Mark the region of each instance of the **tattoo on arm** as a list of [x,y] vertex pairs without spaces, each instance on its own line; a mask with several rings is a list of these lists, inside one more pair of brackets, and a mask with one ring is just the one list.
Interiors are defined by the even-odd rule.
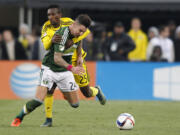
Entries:
[[80,45],[78,45],[77,50],[77,56],[80,57],[82,56],[82,51],[81,53],[82,45],[82,41],[80,41]]

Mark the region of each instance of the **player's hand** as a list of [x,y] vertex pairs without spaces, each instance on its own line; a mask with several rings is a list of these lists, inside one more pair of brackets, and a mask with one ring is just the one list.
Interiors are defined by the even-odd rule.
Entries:
[[83,63],[83,58],[82,57],[78,57],[77,62],[77,66],[78,66],[82,67]]
[[82,75],[85,71],[83,68],[84,67],[77,66],[76,67],[72,67],[71,70],[73,73],[74,74]]
[[53,36],[51,41],[53,42],[51,43],[60,43],[62,38],[60,35],[54,34],[54,36]]

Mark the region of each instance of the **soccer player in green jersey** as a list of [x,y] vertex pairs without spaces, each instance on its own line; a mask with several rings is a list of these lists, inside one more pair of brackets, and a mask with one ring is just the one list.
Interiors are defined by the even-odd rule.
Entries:
[[[61,36],[57,34],[55,34],[56,31],[62,27],[66,27],[70,25],[75,21],[70,18],[66,17],[61,17],[62,15],[61,9],[59,6],[55,5],[52,5],[48,7],[47,12],[48,21],[45,22],[42,29],[41,40],[43,44],[45,49],[47,50],[51,47],[52,43],[59,43],[61,39]],[[95,86],[95,87],[89,85],[90,81],[87,69],[86,61],[85,63],[86,52],[82,49],[81,52],[83,60],[82,58],[81,61],[77,55],[77,50],[75,50],[73,55],[72,56],[72,66],[74,66],[78,65],[83,67],[85,71],[84,73],[80,75],[74,74],[74,78],[80,89],[80,90],[84,96],[88,98],[93,97],[97,97],[102,105],[105,105],[106,101],[106,99],[100,87],[99,86]],[[53,100],[53,93],[54,93],[53,89],[50,91],[48,91],[47,95],[44,101],[46,118],[45,122],[40,126],[46,127],[50,127],[52,126],[52,122],[53,116],[52,118]],[[88,28],[85,33],[82,35],[76,38],[76,37],[72,39],[74,44],[80,41],[82,42],[83,39],[86,38],[90,31]],[[54,90],[56,87],[56,83],[54,86]]]
[[84,71],[83,67],[79,66],[75,67],[71,65],[72,61],[72,56],[75,49],[77,48],[77,55],[81,57],[81,49],[82,47],[80,43],[74,44],[72,46],[72,40],[74,37],[78,37],[82,35],[87,29],[90,25],[91,24],[91,20],[89,16],[87,15],[79,15],[73,24],[67,27],[63,27],[59,29],[56,33],[56,34],[61,35],[62,38],[60,42],[52,45],[49,51],[45,56],[43,60],[41,70],[39,84],[37,88],[35,98],[27,102],[24,106],[22,110],[16,117],[11,124],[11,126],[15,127],[19,127],[24,117],[28,114],[33,111],[42,104],[47,93],[49,91],[54,88],[54,84],[58,85],[57,86],[62,92],[64,96],[72,107],[76,108],[79,106],[79,102],[77,90],[78,90],[78,86],[75,81],[74,78],[73,74],[77,74],[79,75],[83,73]]

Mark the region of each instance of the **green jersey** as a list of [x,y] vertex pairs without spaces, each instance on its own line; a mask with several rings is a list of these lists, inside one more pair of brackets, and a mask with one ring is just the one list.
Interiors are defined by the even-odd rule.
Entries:
[[74,52],[74,51],[80,43],[79,41],[78,43],[71,45],[73,46],[67,46],[67,42],[71,40],[72,40],[73,37],[72,36],[70,32],[69,27],[63,27],[58,30],[57,30],[55,34],[60,35],[62,38],[60,42],[61,43],[53,44],[52,44],[51,48],[50,46],[49,52],[44,56],[42,64],[49,67],[52,71],[56,72],[60,72],[67,71],[67,69],[61,66],[57,65],[54,61],[54,53],[57,52],[61,52],[63,55],[62,56],[65,61],[70,64],[72,64],[72,56]]

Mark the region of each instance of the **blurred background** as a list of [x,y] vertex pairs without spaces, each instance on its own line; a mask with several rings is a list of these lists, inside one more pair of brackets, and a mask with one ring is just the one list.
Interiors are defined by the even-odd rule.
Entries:
[[[63,16],[66,17],[74,18],[81,13],[86,13],[92,17],[93,23],[91,29],[92,33],[84,40],[84,48],[88,53],[87,60],[95,61],[99,60],[104,61],[111,61],[115,60],[128,61],[163,61],[172,62],[180,60],[178,53],[180,40],[180,29],[179,25],[180,20],[179,16],[180,10],[178,6],[180,2],[177,0],[98,0],[94,1],[86,0],[48,0],[0,0],[0,15],[1,19],[0,24],[0,41],[6,41],[9,35],[11,35],[13,39],[17,39],[25,50],[27,57],[23,56],[23,59],[31,59],[35,60],[42,59],[42,57],[38,56],[40,52],[33,51],[34,46],[38,45],[37,40],[40,35],[42,25],[47,19],[47,12],[46,8],[51,4],[59,4],[63,9]],[[151,43],[151,39],[154,37],[158,37],[160,35],[164,39],[169,38],[171,43],[166,43],[169,45],[162,45],[158,39]],[[124,36],[120,36],[123,32],[129,35],[130,39],[124,39]],[[2,52],[0,59],[20,59],[18,58],[6,58]],[[131,42],[131,38],[136,46],[134,46]],[[125,43],[121,43],[121,38],[122,40]],[[151,44],[149,48],[147,44]],[[166,55],[163,53],[169,53]],[[165,43],[169,41],[165,41]]]
[[[86,13],[92,18],[93,22],[91,28],[90,27],[91,32],[86,39],[83,40],[83,48],[87,53],[86,60],[90,63],[94,63],[94,68],[90,74],[90,75],[96,73],[95,78],[91,80],[96,84],[100,84],[105,91],[109,99],[135,99],[152,100],[167,99],[180,100],[180,78],[177,76],[180,75],[180,69],[179,65],[180,57],[180,7],[180,0],[0,0],[0,46],[1,72],[5,71],[7,66],[4,66],[4,60],[13,62],[17,60],[25,60],[26,63],[30,60],[42,60],[44,52],[43,46],[40,40],[41,28],[45,21],[47,21],[47,11],[46,9],[49,5],[56,4],[60,5],[63,9],[63,16],[72,18],[73,20],[79,13]],[[118,95],[122,91],[126,91],[125,96]],[[7,71],[9,76],[13,69]],[[16,68],[17,64],[12,67]],[[13,48],[8,46],[14,46]]]

